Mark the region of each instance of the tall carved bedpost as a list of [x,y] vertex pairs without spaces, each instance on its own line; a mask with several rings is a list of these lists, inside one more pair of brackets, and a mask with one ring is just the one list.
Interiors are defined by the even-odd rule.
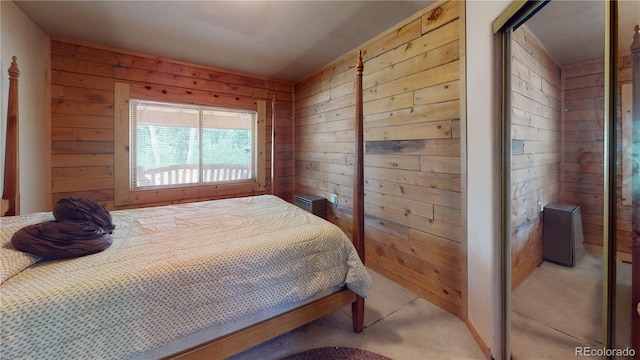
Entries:
[[11,65],[8,71],[9,75],[9,87],[7,111],[6,137],[5,152],[4,176],[1,215],[15,215],[19,214],[19,194],[18,171],[18,79],[20,72],[17,65],[17,58],[13,55]]
[[363,120],[362,85],[363,65],[361,52],[359,51],[356,69],[357,69],[356,89],[355,126],[355,151],[354,153],[355,159],[353,201],[353,241],[355,246],[362,261],[364,262],[364,258],[363,254],[364,250],[364,188],[363,184],[364,172],[364,157]]
[[[633,41],[630,47],[632,58],[633,73],[632,80],[633,97],[632,102],[632,179],[632,254],[632,318],[631,322],[632,346],[637,352],[640,352],[640,25],[635,25]],[[638,359],[640,358],[640,354],[636,354]]]
[[272,102],[272,137],[271,172],[271,180],[272,194],[278,196],[278,165],[277,142],[276,133],[277,127],[276,106],[276,102],[275,95],[273,95]]
[[[352,232],[354,245],[363,264],[365,260],[364,219],[364,155],[363,114],[363,99],[362,78],[364,65],[363,64],[361,51],[359,51],[356,68],[357,72],[356,85],[355,126],[355,150],[354,154],[355,158],[353,200],[353,217]],[[363,329],[364,305],[364,298],[357,296],[357,300],[352,305],[352,314],[353,328],[355,332],[360,333]]]

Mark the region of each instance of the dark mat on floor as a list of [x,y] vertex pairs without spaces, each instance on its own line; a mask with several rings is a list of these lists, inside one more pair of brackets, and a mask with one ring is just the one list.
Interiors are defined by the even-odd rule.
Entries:
[[339,347],[326,347],[324,348],[320,348],[309,350],[286,357],[280,360],[316,360],[335,359],[358,360],[392,360],[386,357],[363,350],[351,348]]

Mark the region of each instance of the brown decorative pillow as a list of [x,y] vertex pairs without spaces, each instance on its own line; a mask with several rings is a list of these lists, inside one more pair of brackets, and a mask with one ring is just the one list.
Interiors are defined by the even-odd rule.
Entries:
[[100,204],[93,200],[82,198],[67,197],[59,200],[56,204],[53,210],[54,218],[59,221],[66,220],[84,220],[92,222],[110,233],[115,229],[115,225],[113,225],[111,216],[107,210]]
[[111,245],[112,239],[108,232],[92,222],[87,221],[67,220],[57,221],[42,222],[24,227],[12,235],[11,242],[16,249],[46,259],[60,259],[83,256],[103,251]]

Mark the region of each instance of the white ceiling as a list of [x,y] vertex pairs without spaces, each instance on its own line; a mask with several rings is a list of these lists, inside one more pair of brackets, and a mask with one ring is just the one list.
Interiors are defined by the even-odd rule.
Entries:
[[[585,0],[580,1],[556,0],[548,3],[536,14],[525,23],[541,41],[547,50],[552,54],[559,65],[573,64],[587,60],[602,59],[604,55],[605,4],[603,1]],[[618,51],[628,51],[633,37],[633,30],[635,25],[640,23],[640,0],[620,0],[618,4],[619,23],[618,28]]]
[[[278,1],[150,1],[13,1],[46,34],[54,35],[196,63],[289,81],[298,81],[318,69],[429,5],[434,1],[324,1],[302,0]],[[561,65],[603,57],[604,39],[604,1],[581,1],[553,0],[526,23]],[[628,49],[635,24],[640,22],[640,0],[620,0],[620,50]]]
[[13,1],[44,33],[70,38],[202,64],[290,81],[299,80],[422,9],[434,1]]

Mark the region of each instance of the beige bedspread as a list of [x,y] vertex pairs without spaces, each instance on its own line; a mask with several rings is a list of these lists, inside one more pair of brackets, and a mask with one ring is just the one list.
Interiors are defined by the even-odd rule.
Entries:
[[39,259],[12,250],[7,242],[13,232],[25,225],[51,219],[51,214],[42,213],[2,219],[2,284],[0,288],[1,322],[1,358],[61,358],[142,358],[169,344],[180,344],[183,337],[263,312],[267,309],[292,305],[346,285],[357,294],[366,297],[372,282],[349,240],[339,228],[272,195],[252,197],[111,212],[116,227],[111,247],[100,253],[74,259],[38,262],[13,275],[3,264],[26,267]]

